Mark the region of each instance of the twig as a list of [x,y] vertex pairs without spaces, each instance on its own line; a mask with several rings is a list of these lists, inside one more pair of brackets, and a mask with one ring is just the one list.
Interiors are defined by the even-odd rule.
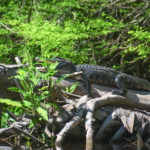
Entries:
[[33,8],[33,0],[31,0],[31,4],[28,16],[28,24],[30,21],[33,9],[32,6]]
[[18,33],[14,31],[10,28],[2,23],[0,23],[1,27],[2,26],[11,32],[16,34]]
[[3,133],[8,131],[12,129],[14,127],[10,126],[12,127],[5,128],[1,128],[0,130],[0,134],[4,134]]
[[39,14],[38,9],[37,11],[36,0],[34,0],[33,4],[34,2],[34,7],[37,13],[38,14]]
[[15,69],[23,66],[24,65],[19,65],[15,64],[11,65],[7,65],[0,63],[0,66],[4,67],[6,69]]
[[14,119],[15,120],[21,119],[19,118],[11,112],[7,110],[6,112],[10,115],[10,117]]
[[13,126],[12,128],[16,131],[20,133],[22,133],[27,136],[34,140],[35,141],[43,145],[45,144],[39,140],[38,139],[27,132],[17,127]]
[[76,94],[65,92],[67,91],[61,90],[62,92],[63,93],[71,97],[77,98],[81,98],[81,96]]
[[19,128],[14,125],[13,126],[6,128],[4,128],[0,129],[0,134],[4,134],[2,133],[7,132],[14,129],[16,132],[22,133],[27,136],[34,140],[35,141],[43,145],[44,143],[39,140],[38,139],[27,132]]
[[[10,143],[7,139],[3,138],[5,139],[0,139],[0,141],[4,142],[11,146],[12,148],[14,145]],[[1,150],[1,145],[0,148]],[[2,147],[2,149],[3,149],[3,148]]]
[[[15,83],[18,89],[21,89],[21,87],[18,79],[16,78],[14,78]],[[20,61],[19,57],[15,57],[16,62],[18,65],[22,65],[21,60]],[[19,94],[22,100],[24,100],[24,98],[23,94],[19,92]]]
[[22,10],[23,6],[24,8],[25,0],[22,0],[22,4],[20,9]]
[[21,61],[18,56],[14,58],[16,59],[15,60],[18,65],[22,65]]

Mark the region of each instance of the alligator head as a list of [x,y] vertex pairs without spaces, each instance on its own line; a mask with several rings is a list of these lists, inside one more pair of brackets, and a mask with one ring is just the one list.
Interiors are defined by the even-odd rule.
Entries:
[[56,57],[51,61],[53,62],[57,62],[58,63],[56,67],[56,71],[57,69],[58,73],[63,74],[67,74],[72,73],[76,71],[76,68],[74,64],[70,61],[62,58]]
[[[48,64],[49,63],[53,63],[57,62],[58,63],[56,67],[57,73],[58,74],[68,74],[72,73],[76,71],[76,68],[74,64],[70,61],[63,58],[57,57],[55,57],[55,58],[51,60],[49,59],[47,59]],[[35,60],[41,63],[42,62],[39,57],[35,57]]]

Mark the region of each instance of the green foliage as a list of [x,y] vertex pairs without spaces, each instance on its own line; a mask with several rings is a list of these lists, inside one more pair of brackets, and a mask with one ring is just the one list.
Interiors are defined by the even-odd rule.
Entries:
[[73,93],[78,85],[80,83],[77,82],[73,84],[70,88],[66,87],[66,92]]
[[[47,73],[43,73],[38,71],[34,65],[34,64],[30,62],[30,64],[28,61],[28,67],[26,67],[19,69],[18,74],[19,75],[14,76],[15,78],[19,80],[21,85],[22,89],[16,87],[12,87],[8,88],[10,90],[15,92],[19,92],[23,96],[24,100],[20,102],[16,102],[11,100],[4,99],[0,100],[1,103],[4,103],[8,105],[20,107],[26,111],[26,113],[30,113],[31,114],[38,120],[39,120],[40,116],[45,120],[48,120],[48,114],[46,109],[42,107],[41,106],[41,101],[43,101],[49,97],[50,95],[51,81],[50,78],[56,73],[55,68],[57,64],[57,63],[47,65],[46,61],[42,63],[44,67],[46,67],[48,71]],[[47,85],[49,86],[45,86],[41,88],[36,91],[36,88],[41,79],[47,81]]]
[[[52,88],[53,84],[52,80],[51,82],[51,78],[56,72],[55,67],[56,69],[57,62],[55,63],[47,63],[45,59],[41,59],[42,61],[43,62],[39,64],[46,68],[47,68],[47,72],[45,73],[38,71],[35,65],[37,65],[36,63],[34,64],[33,65],[32,60],[28,53],[28,67],[25,67],[18,70],[18,74],[10,78],[15,78],[19,80],[22,88],[12,87],[7,88],[12,91],[20,93],[23,97],[24,100],[22,101],[16,101],[8,99],[0,99],[0,103],[3,103],[7,105],[18,107],[24,111],[21,111],[23,114],[24,112],[32,114],[34,116],[34,120],[32,120],[30,127],[31,127],[38,121],[34,121],[40,119],[40,117],[42,117],[41,119],[48,120],[48,115],[47,111],[48,107],[52,106],[53,108],[58,110],[57,105],[52,103],[49,103],[43,107],[41,106],[41,102],[43,102],[46,100],[47,100],[51,93],[50,92],[50,88]],[[45,80],[47,82],[47,86],[42,87],[37,90],[36,87],[37,89],[38,84],[41,80]],[[57,79],[55,83],[57,84],[67,77],[68,77],[72,74],[67,74]],[[77,86],[78,84],[79,83],[75,83],[73,86],[72,85],[68,91],[69,92],[73,92]]]
[[14,101],[10,99],[2,99],[1,97],[0,102],[1,103],[3,103],[4,104],[13,106],[18,107],[22,107],[22,106],[21,102],[17,101]]
[[47,110],[41,107],[39,107],[38,106],[37,111],[43,118],[43,119],[48,120],[48,115]]
[[135,50],[142,59],[142,57],[145,58],[150,54],[149,48],[150,38],[150,32],[144,30],[140,27],[136,26],[138,27],[135,27],[135,29],[128,32],[128,35],[129,33],[132,37],[127,41],[131,42],[138,41],[138,44],[132,48],[129,48],[130,53],[131,52],[135,52]]
[[[45,57],[58,56],[69,59],[76,63],[94,63],[111,66],[117,66],[117,68],[125,67],[128,63],[135,62],[133,65],[137,64],[135,60],[139,59],[142,61],[148,57],[149,53],[149,4],[143,0],[139,1],[125,0],[114,1],[108,0],[70,0],[58,1],[54,0],[50,1],[44,0],[46,1],[40,0],[36,1],[32,4],[31,0],[25,2],[12,0],[8,1],[6,0],[2,2],[0,9],[0,15],[1,19],[0,26],[0,62],[7,63],[12,62],[15,55],[22,57],[26,57],[24,52],[29,51],[32,56],[40,55]],[[123,56],[124,60],[120,60]],[[120,66],[120,61],[123,63]]]

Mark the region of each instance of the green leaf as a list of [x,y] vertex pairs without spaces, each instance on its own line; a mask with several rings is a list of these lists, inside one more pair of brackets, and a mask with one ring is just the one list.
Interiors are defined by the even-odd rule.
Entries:
[[45,86],[39,89],[37,90],[39,91],[43,91],[48,89],[48,86]]
[[15,101],[13,100],[0,98],[0,103],[4,103],[4,104],[18,107],[22,107],[22,101]]
[[77,86],[78,86],[79,82],[77,82],[73,84],[70,88],[70,93],[73,93]]
[[48,115],[47,110],[41,107],[39,107],[38,106],[37,111],[41,117],[45,119],[46,120],[48,120]]
[[49,67],[50,70],[54,70],[58,64],[58,62],[54,62],[56,63],[52,63]]
[[25,83],[25,81],[21,80],[20,81],[20,82],[23,88],[27,91],[28,91],[28,89]]
[[39,83],[40,79],[41,78],[37,78],[36,76],[31,79],[31,80],[35,86]]
[[69,88],[67,87],[66,87],[66,92],[70,93],[69,92]]
[[16,87],[9,87],[8,90],[16,92],[20,92],[21,93],[25,92],[25,91]]
[[47,109],[48,108],[51,106],[57,110],[60,111],[58,106],[56,105],[58,104],[53,103],[49,103],[45,105]]
[[39,97],[39,99],[40,101],[48,97],[49,95],[50,97],[50,95],[49,91],[46,91],[42,93]]
[[31,127],[35,126],[35,124],[39,121],[36,119],[32,119],[30,122],[29,128],[33,128]]
[[68,77],[72,75],[73,74],[67,74],[63,75],[59,78],[56,80],[56,84],[60,83],[61,81]]
[[45,91],[41,94],[46,95],[50,94],[49,93],[49,91]]
[[26,77],[27,76],[27,72],[25,70],[21,69],[18,71],[18,74],[23,77]]
[[1,123],[2,121],[1,125],[2,123],[2,128],[4,127],[6,127],[4,128],[9,127],[8,119],[10,118],[7,112],[3,112],[2,118]]
[[20,79],[18,80],[23,81],[24,80],[23,76],[19,75],[16,75],[15,78]]
[[26,100],[24,100],[23,103],[24,106],[30,108],[34,107],[32,106],[34,105],[30,102]]

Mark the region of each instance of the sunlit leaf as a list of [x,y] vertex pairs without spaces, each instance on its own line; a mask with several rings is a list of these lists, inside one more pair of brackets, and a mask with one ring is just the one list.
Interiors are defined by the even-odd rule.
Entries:
[[30,102],[26,100],[24,100],[23,103],[24,106],[30,108],[34,107],[32,106],[34,105]]
[[56,84],[60,83],[61,81],[68,77],[72,75],[73,74],[67,74],[63,75],[59,78],[56,80]]
[[0,103],[4,103],[4,104],[18,107],[22,107],[22,102],[20,101],[16,101],[8,99],[4,99],[0,98]]
[[39,107],[38,106],[37,111],[41,117],[45,119],[46,120],[48,120],[48,115],[47,110],[41,107]]
[[48,86],[45,86],[39,89],[37,90],[39,91],[43,91],[48,89]]
[[22,89],[20,89],[16,87],[9,87],[8,90],[16,92],[24,93],[25,91]]
[[78,82],[74,83],[70,88],[70,93],[73,93],[78,85],[80,83]]

